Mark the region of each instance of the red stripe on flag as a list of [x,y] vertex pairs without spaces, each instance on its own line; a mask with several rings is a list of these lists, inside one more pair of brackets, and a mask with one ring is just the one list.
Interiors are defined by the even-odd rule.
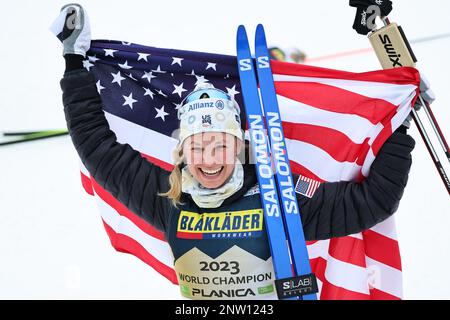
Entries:
[[358,173],[357,177],[355,178],[355,182],[361,183],[366,177],[363,175],[362,170],[359,170]]
[[401,297],[398,297],[385,292],[374,288],[375,289],[370,289],[370,292],[371,300],[401,300]]
[[317,181],[321,182],[325,182],[325,181],[317,176],[311,171],[309,170],[305,167],[298,163],[291,160],[290,159],[290,164],[292,172],[292,173],[297,174],[299,174],[303,176],[308,177]]
[[329,254],[336,259],[346,263],[350,263],[358,266],[364,268],[366,267],[365,252],[365,246],[363,240],[352,237],[347,236],[347,237],[334,238],[330,239]]
[[392,69],[381,70],[359,73],[350,72],[305,65],[271,60],[271,67],[274,74],[321,78],[338,79],[358,81],[365,81],[395,84],[411,84],[419,86],[420,82],[420,76],[417,69],[409,67],[404,67]]
[[325,151],[338,162],[355,162],[358,160],[360,166],[364,161],[360,159],[365,157],[370,147],[368,143],[369,137],[361,144],[354,143],[348,136],[337,130],[325,127],[307,124],[294,123],[282,121],[285,137],[292,140],[300,141],[311,144]]
[[162,241],[166,241],[164,233],[158,230],[152,226],[147,222],[136,214],[127,209],[127,208],[109,193],[105,190],[92,178],[92,184],[95,191],[98,196],[122,216],[126,217],[130,220],[138,227],[143,231],[149,235]]
[[401,259],[399,252],[399,248],[398,241],[387,237],[379,233],[372,230],[368,230],[363,232],[363,237],[366,244],[365,252],[368,257],[372,259],[380,262],[398,270],[402,270]]
[[375,156],[377,156],[379,152],[379,151],[388,138],[393,134],[391,122],[389,117],[389,119],[383,123],[384,127],[375,139],[372,145],[372,150]]
[[94,193],[91,180],[89,176],[84,175],[84,173],[80,171],[81,179],[82,186],[87,193],[93,196],[94,196]]
[[327,267],[327,261],[321,257],[310,260],[313,273],[315,274],[318,279],[322,282],[322,286],[320,299],[323,300],[370,300],[370,295],[352,291],[341,287],[336,286],[329,282],[328,281],[325,276],[325,272]]
[[295,100],[313,107],[329,111],[338,113],[358,115],[370,121],[371,123],[376,124],[383,120],[387,114],[397,110],[397,106],[390,103],[385,100],[364,96],[339,88],[333,86],[316,83],[302,82],[288,82],[276,81],[276,92],[281,95],[290,99]]
[[134,255],[145,263],[149,265],[153,268],[159,273],[165,277],[174,284],[178,284],[177,276],[176,275],[175,270],[167,266],[158,260],[153,256],[142,246],[138,242],[131,238],[125,235],[117,233],[103,221],[104,226],[109,237],[112,245],[117,251]]
[[[356,161],[356,165],[357,163],[361,167],[364,163],[368,153],[370,149],[369,141],[370,139],[368,138],[367,137],[361,145],[361,149],[359,151],[358,157]],[[359,181],[358,178],[357,181]],[[361,174],[362,176],[362,173]]]
[[173,165],[173,164],[168,163],[159,159],[146,154],[141,152],[141,156],[143,157],[150,162],[160,167],[165,170],[170,171],[172,171],[174,166]]

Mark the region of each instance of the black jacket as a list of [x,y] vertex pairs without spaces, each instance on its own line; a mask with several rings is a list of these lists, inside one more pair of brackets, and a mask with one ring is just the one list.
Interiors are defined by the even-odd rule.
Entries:
[[[129,145],[118,143],[115,135],[110,129],[102,110],[102,102],[96,88],[94,77],[85,70],[67,72],[61,82],[65,115],[69,132],[75,147],[84,165],[99,184],[133,212],[161,231],[166,232],[168,227],[168,217],[172,204],[167,198],[157,195],[169,189],[168,178],[170,173],[150,163]],[[300,207],[306,240],[317,240],[348,235],[368,229],[392,215],[397,209],[406,185],[411,164],[411,153],[415,144],[413,137],[396,131],[385,143],[372,165],[369,176],[361,183],[347,182],[323,183],[311,199],[297,194]],[[232,196],[225,204],[240,198],[257,182],[253,167],[246,164],[244,185],[240,191]],[[184,199],[192,201],[188,196],[184,194]]]

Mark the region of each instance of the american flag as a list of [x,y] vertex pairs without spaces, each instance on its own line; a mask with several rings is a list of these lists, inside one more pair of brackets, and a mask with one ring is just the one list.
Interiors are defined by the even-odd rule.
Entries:
[[[354,73],[301,65],[272,61],[272,65],[284,131],[293,172],[318,183],[341,181],[360,181],[369,174],[370,167],[383,143],[402,123],[409,113],[418,93],[419,75],[415,69],[408,68],[360,73]],[[99,40],[93,41],[84,66],[93,73],[97,81],[97,88],[102,97],[104,112],[111,128],[116,134],[119,142],[129,144],[151,162],[167,170],[172,168],[171,152],[177,141],[173,134],[178,127],[177,112],[183,98],[200,83],[208,82],[230,94],[243,107],[242,97],[235,57],[215,54],[149,47],[125,42]],[[312,268],[318,279],[321,299],[402,299],[402,276],[400,255],[393,217],[367,231],[349,236],[307,243]],[[82,182],[85,190],[97,200],[101,216],[112,245],[117,250],[135,255],[173,283],[177,283],[171,250],[162,233],[134,214],[93,180],[81,163]],[[246,118],[242,107],[242,124]]]
[[295,191],[307,197],[312,198],[314,194],[317,189],[321,184],[321,182],[315,180],[304,176],[303,175],[299,175],[295,188]]

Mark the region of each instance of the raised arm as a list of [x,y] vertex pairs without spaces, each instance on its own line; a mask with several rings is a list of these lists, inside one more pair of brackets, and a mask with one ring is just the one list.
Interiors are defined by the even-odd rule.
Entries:
[[300,206],[306,240],[319,240],[344,236],[360,232],[368,229],[391,216],[397,209],[408,179],[408,175],[411,165],[411,152],[414,148],[415,143],[412,137],[403,133],[396,132],[386,141],[372,165],[369,176],[362,183],[347,182],[323,183],[317,190],[311,199],[297,193],[297,198]]
[[110,129],[102,108],[102,102],[97,90],[93,76],[85,70],[81,69],[66,73],[61,81],[61,87],[63,91],[63,98],[64,110],[68,128],[73,143],[83,163],[93,177],[100,185],[134,213],[140,216],[160,230],[164,231],[166,226],[167,207],[168,201],[157,194],[168,190],[168,172],[150,163],[128,144],[121,144],[117,142],[117,137]]
[[[102,109],[102,101],[97,89],[93,75],[84,69],[82,62],[90,43],[89,21],[82,7],[78,5],[63,6],[59,19],[65,23],[55,25],[61,28],[61,32],[56,31],[58,38],[63,41],[66,64],[66,72],[60,84],[63,91],[63,101],[68,130],[76,150],[85,166],[95,180],[100,185],[130,210],[147,221],[161,231],[166,231],[169,201],[157,194],[168,190],[168,172],[150,163],[128,144],[118,144],[116,135],[111,131]],[[74,13],[81,23],[69,23]]]

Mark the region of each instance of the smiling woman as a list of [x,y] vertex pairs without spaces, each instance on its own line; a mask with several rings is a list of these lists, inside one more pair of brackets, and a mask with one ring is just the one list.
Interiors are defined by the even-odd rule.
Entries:
[[235,169],[237,157],[242,148],[242,141],[232,135],[224,133],[207,132],[194,135],[186,140],[183,146],[183,153],[186,157],[187,165],[190,174],[204,186],[204,187],[214,189],[222,186],[231,175]]
[[169,177],[170,187],[169,191],[162,194],[171,199],[174,205],[180,204],[181,192],[189,193],[199,206],[208,208],[217,207],[226,199],[242,187],[244,177],[243,172],[243,167],[237,156],[241,152],[243,144],[243,133],[241,129],[239,105],[227,94],[208,84],[202,84],[186,97],[178,111],[180,122],[179,142],[174,152],[175,168]]
[[[274,282],[275,278],[254,165],[240,160],[244,144],[239,105],[225,93],[208,85],[202,85],[186,96],[178,111],[180,123],[178,144],[174,152],[174,169],[169,172],[149,162],[128,144],[121,144],[109,126],[102,109],[103,101],[98,92],[94,76],[83,68],[83,58],[90,42],[89,21],[82,7],[70,4],[62,9],[59,37],[63,40],[66,71],[61,82],[65,114],[72,141],[83,163],[96,182],[134,214],[162,232],[173,254],[175,271],[182,295],[194,299],[276,299]],[[310,197],[296,191],[296,200],[300,203],[304,232],[307,240],[318,240],[344,236],[363,231],[388,218],[396,211],[406,184],[411,163],[411,153],[415,141],[405,133],[406,128],[402,128],[389,138],[374,161],[369,176],[361,183],[343,181],[331,183],[323,182]],[[65,20],[75,14],[82,22],[76,30],[68,28]],[[159,148],[158,141],[152,141],[154,148]],[[294,175],[293,180],[299,183],[300,177]],[[189,279],[203,279],[200,283]]]

